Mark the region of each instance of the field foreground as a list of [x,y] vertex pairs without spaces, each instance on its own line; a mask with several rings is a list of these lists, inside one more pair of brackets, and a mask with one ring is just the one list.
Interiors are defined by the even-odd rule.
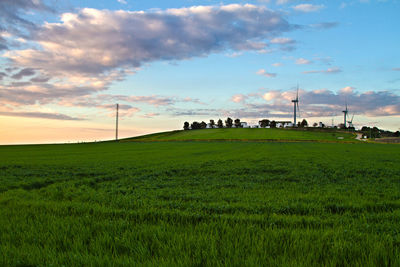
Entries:
[[138,142],[27,146],[0,146],[0,266],[98,266],[141,265],[169,266],[173,265],[194,266],[212,265],[321,266],[355,265],[362,266],[400,266],[400,151],[398,145],[329,143],[241,142]]

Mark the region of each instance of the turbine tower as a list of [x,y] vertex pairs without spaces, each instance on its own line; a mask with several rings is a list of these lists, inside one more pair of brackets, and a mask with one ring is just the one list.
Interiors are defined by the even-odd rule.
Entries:
[[346,121],[347,118],[348,110],[347,104],[347,100],[346,102],[346,109],[343,111],[342,111],[344,114],[344,128],[348,128],[346,126],[347,119]]
[[294,104],[294,127],[296,127],[297,126],[296,121],[296,111],[299,111],[300,112],[298,104],[299,100],[298,94],[299,88],[297,84],[297,88],[296,99],[292,100],[292,101]]

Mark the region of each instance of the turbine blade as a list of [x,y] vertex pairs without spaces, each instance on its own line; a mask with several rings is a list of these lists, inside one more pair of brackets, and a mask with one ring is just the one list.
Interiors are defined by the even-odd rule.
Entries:
[[297,101],[296,103],[299,116],[300,117],[301,117],[300,112],[299,105]]

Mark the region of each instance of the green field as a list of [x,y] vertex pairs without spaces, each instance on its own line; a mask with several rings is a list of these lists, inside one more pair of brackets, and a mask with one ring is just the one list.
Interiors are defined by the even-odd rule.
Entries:
[[283,141],[345,141],[354,140],[356,134],[340,131],[326,131],[313,128],[297,129],[279,129],[275,128],[269,129],[260,129],[238,128],[232,129],[225,128],[221,129],[209,129],[181,131],[175,131],[152,134],[123,140],[124,141],[178,141],[223,140],[231,140],[244,141],[248,140]]
[[398,145],[359,143],[216,141],[112,142],[85,144],[14,146],[0,146],[0,266],[183,266],[399,266],[400,262],[400,150]]

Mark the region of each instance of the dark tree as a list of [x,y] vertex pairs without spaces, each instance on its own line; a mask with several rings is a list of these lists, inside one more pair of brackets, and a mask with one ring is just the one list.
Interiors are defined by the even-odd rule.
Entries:
[[300,125],[300,127],[307,127],[308,126],[308,122],[304,119],[303,119]]
[[210,122],[211,129],[212,127],[213,129],[215,125],[215,121],[211,119]]
[[218,128],[223,128],[223,123],[221,119],[219,119],[217,123]]
[[235,119],[234,123],[235,123],[236,128],[240,128],[241,126],[240,119]]
[[225,120],[225,124],[227,128],[231,128],[233,124],[233,120],[232,119],[228,117],[226,121]]
[[270,120],[266,119],[259,121],[259,124],[261,128],[265,128],[266,126],[270,126]]
[[276,122],[274,120],[270,122],[270,127],[272,128],[276,128]]
[[201,124],[195,121],[191,124],[191,128],[192,130],[201,129]]
[[313,123],[313,127],[317,127],[319,125],[316,123],[317,122]]
[[203,121],[199,124],[201,125],[201,129],[205,129],[207,126],[207,124]]
[[189,130],[189,125],[190,127],[189,122],[185,121],[187,122],[184,122],[183,130],[184,129],[185,130]]

